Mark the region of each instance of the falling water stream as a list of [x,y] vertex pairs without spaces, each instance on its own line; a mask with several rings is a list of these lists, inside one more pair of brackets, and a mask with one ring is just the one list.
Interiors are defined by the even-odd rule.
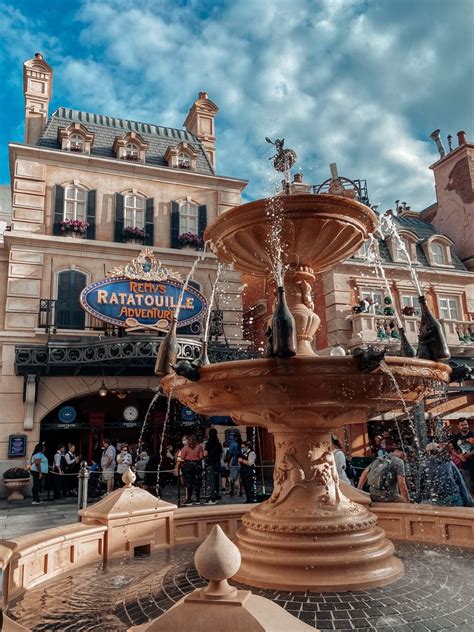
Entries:
[[398,247],[405,257],[408,264],[412,281],[418,293],[418,296],[422,296],[423,294],[416,270],[413,264],[405,243],[399,233],[394,220],[392,216],[386,214],[381,216],[380,221],[380,229],[383,235],[393,235],[396,241]]

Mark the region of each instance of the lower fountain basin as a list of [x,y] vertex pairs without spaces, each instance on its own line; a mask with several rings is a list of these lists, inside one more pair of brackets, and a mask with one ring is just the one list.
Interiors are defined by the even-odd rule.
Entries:
[[[273,430],[282,428],[323,429],[331,430],[344,424],[365,421],[376,414],[402,408],[400,392],[406,404],[410,405],[449,382],[451,368],[446,364],[424,360],[396,357],[387,357],[382,366],[370,373],[362,373],[358,370],[356,357],[298,357],[287,359],[267,358],[229,362],[205,366],[200,369],[201,378],[199,382],[193,382],[173,374],[162,379],[164,389],[200,415],[231,415],[238,424],[253,426],[258,425]],[[394,378],[400,390],[395,387]]]

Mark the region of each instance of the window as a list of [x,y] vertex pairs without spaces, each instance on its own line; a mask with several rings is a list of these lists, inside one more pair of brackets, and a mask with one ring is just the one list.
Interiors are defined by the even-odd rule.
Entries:
[[70,270],[58,273],[58,286],[57,299],[55,309],[55,326],[59,329],[84,329],[85,325],[85,313],[80,304],[79,299],[80,293],[86,285],[87,279],[85,274],[81,272]]
[[405,239],[401,239],[403,246],[397,240],[395,244],[396,250],[395,249],[396,258],[398,261],[402,261],[407,262],[407,259],[406,252],[409,254],[411,260],[410,252],[410,248],[408,243]]
[[145,199],[141,196],[133,194],[126,194],[124,201],[124,223],[125,227],[130,227],[144,229],[145,227]]
[[372,299],[373,302],[371,311],[369,312],[377,314],[383,314],[383,294],[378,290],[364,290],[360,292],[361,299]]
[[181,202],[179,210],[179,234],[181,234],[189,232],[194,234],[198,234],[198,205],[191,202]]
[[64,207],[63,220],[78,220],[84,222],[86,221],[87,213],[87,193],[84,189],[74,186],[66,186],[64,194]]
[[431,250],[432,260],[434,264],[439,265],[446,265],[446,260],[445,249],[442,244],[436,243],[431,243]]
[[458,300],[453,297],[439,297],[439,305],[441,318],[445,319],[454,320],[459,320],[459,307]]
[[186,153],[181,151],[178,155],[178,167],[181,168],[186,169],[190,169],[191,167],[191,163],[190,156]]
[[370,247],[371,243],[370,240],[366,240],[362,245],[356,252],[354,256],[358,258],[367,259],[367,257]]
[[414,294],[401,295],[401,301],[402,313],[408,316],[410,315],[415,316],[419,316],[419,304],[418,297]]
[[84,151],[85,147],[85,143],[84,139],[82,135],[77,133],[74,133],[69,136],[69,151],[76,152],[80,153]]
[[134,143],[127,143],[125,146],[125,150],[124,155],[125,159],[135,161],[139,161],[139,150],[138,146]]

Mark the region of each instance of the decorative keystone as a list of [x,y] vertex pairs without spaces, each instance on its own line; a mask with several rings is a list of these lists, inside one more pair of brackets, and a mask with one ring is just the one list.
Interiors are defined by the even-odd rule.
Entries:
[[136,479],[136,475],[129,467],[124,473],[122,476],[122,480],[125,486],[125,488],[131,488]]
[[237,589],[229,585],[227,581],[230,578],[239,570],[241,562],[241,555],[239,550],[225,534],[219,525],[215,525],[208,536],[195,552],[195,566],[201,576],[209,580],[209,585],[201,590],[201,596],[205,599],[225,599],[234,598],[237,594]]

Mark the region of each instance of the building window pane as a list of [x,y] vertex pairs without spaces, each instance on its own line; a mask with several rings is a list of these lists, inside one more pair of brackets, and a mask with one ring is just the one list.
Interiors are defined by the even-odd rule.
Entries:
[[78,187],[65,187],[64,212],[63,217],[65,221],[70,219],[86,222],[86,212],[87,204],[86,206],[87,193],[85,190]]
[[187,202],[180,203],[180,228],[179,230],[180,234],[190,232],[194,234],[198,234],[198,206],[195,204]]
[[127,143],[125,147],[125,157],[128,158],[134,158],[138,159],[139,155],[139,149],[137,145],[133,143]]
[[382,314],[383,312],[383,296],[381,292],[377,290],[362,290],[361,295],[362,299],[372,299],[373,302],[369,309],[369,313]]
[[445,265],[446,263],[445,251],[444,247],[440,244],[436,243],[431,243],[431,249],[432,259],[435,264],[440,265]]
[[145,225],[145,200],[143,197],[132,194],[125,196],[124,211],[125,226],[135,228],[144,229]]
[[447,319],[458,320],[459,316],[458,302],[456,298],[443,297],[445,298],[439,298],[439,304],[441,316],[443,319]]
[[85,147],[84,139],[80,134],[74,133],[76,134],[71,134],[69,138],[69,151],[83,152]]
[[178,156],[178,166],[182,168],[189,168],[191,164],[190,161],[189,155],[181,151]]
[[57,298],[55,308],[55,326],[60,329],[84,329],[85,325],[85,313],[80,304],[79,297],[82,290],[85,286],[87,281],[86,275],[80,272],[74,271],[65,271],[58,274],[58,285]]

